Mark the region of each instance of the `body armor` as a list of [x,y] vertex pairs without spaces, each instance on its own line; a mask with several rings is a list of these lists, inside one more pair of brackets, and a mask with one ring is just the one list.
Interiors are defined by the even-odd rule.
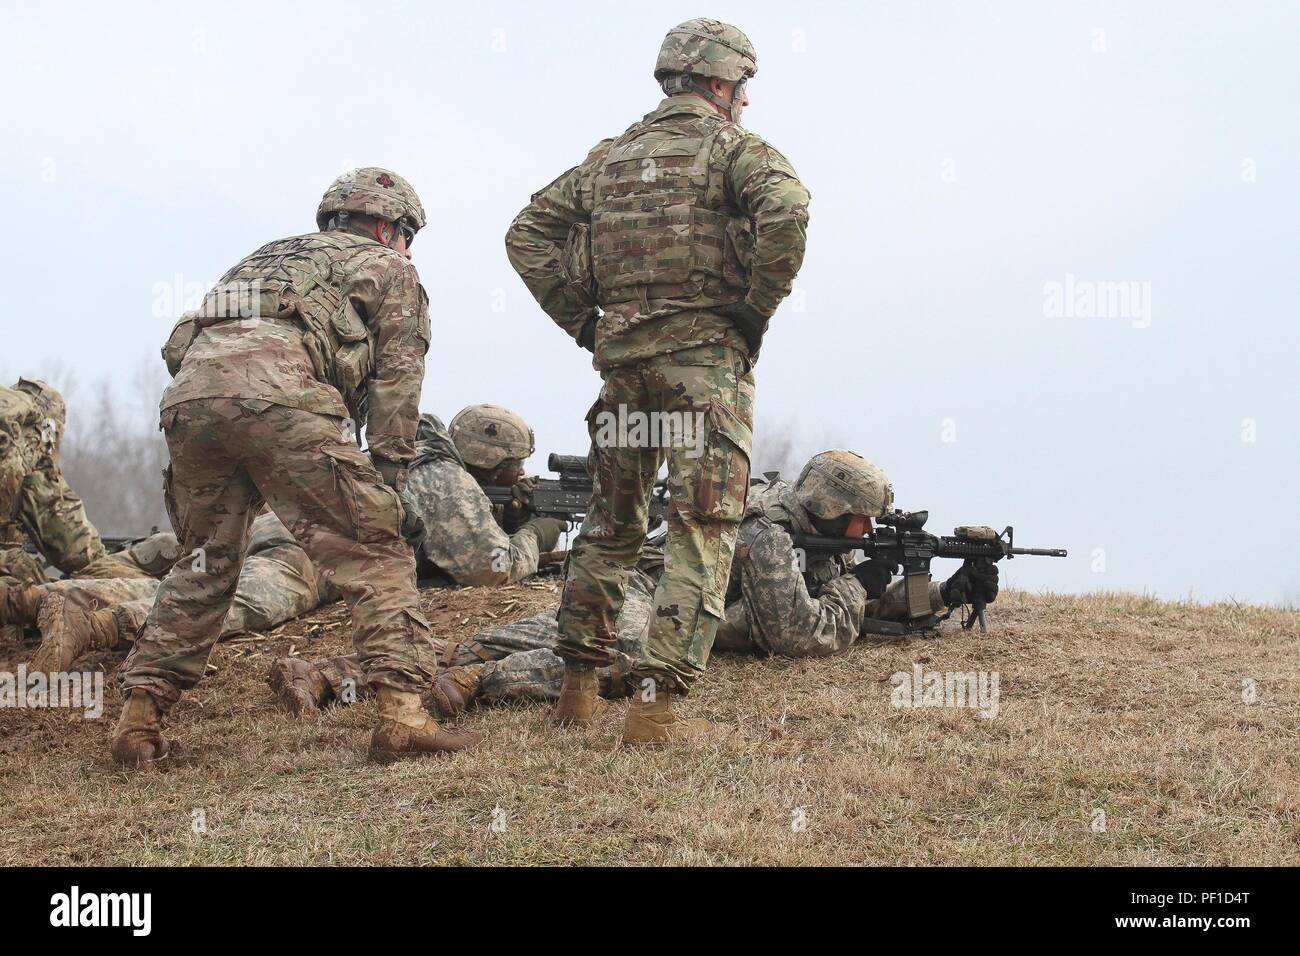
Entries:
[[299,326],[315,378],[335,387],[358,421],[364,420],[365,386],[374,366],[375,343],[364,322],[342,290],[345,275],[336,269],[349,252],[357,247],[376,245],[368,238],[337,230],[275,241],[264,246],[234,266],[208,294],[199,308],[182,316],[162,352],[172,376],[176,374],[194,337],[204,328],[226,321],[289,321]]
[[678,300],[703,308],[743,301],[748,287],[748,264],[753,248],[753,224],[727,203],[722,169],[711,163],[717,143],[740,135],[739,128],[721,117],[683,115],[632,127],[611,146],[593,182],[590,252],[598,302],[602,306],[641,299]]

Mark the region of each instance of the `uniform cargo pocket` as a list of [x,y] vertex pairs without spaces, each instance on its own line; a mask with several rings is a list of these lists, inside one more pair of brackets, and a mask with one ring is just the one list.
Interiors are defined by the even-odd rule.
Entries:
[[344,454],[325,449],[324,453],[330,458],[343,515],[351,527],[355,540],[362,543],[392,542],[400,537],[401,508],[397,493],[376,478],[372,479],[360,471],[358,464]]
[[184,520],[185,516],[180,508],[175,494],[172,465],[170,463],[163,469],[163,484],[164,506],[174,533],[179,541],[183,544],[187,541],[187,537]]
[[730,408],[715,399],[711,403],[706,418],[706,444],[695,470],[691,497],[694,513],[699,517],[738,523],[743,512],[748,490],[750,464],[749,459],[752,436],[751,431]]

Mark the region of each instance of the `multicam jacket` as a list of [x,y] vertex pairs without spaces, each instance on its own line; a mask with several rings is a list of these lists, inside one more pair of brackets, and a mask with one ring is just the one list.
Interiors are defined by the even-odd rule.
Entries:
[[606,368],[700,345],[721,344],[746,348],[730,320],[712,309],[744,300],[763,316],[770,316],[790,290],[804,256],[809,195],[788,161],[760,137],[730,122],[697,96],[671,96],[621,136],[599,143],[582,162],[535,195],[507,231],[506,244],[510,261],[545,312],[571,336],[580,341],[589,323],[600,316],[595,328],[596,366]]
[[400,254],[369,237],[341,230],[287,238],[265,245],[233,267],[207,297],[202,308],[183,317],[163,352],[175,377],[162,399],[162,409],[198,398],[234,398],[255,400],[354,420],[357,433],[365,423],[371,456],[404,464],[413,457],[419,398],[430,334],[427,300],[414,267]]

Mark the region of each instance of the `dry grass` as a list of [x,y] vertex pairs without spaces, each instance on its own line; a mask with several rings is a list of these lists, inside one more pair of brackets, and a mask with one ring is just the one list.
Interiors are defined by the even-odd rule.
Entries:
[[[481,747],[451,759],[376,767],[363,759],[373,706],[336,709],[299,724],[275,711],[262,677],[272,657],[294,648],[312,656],[344,648],[347,616],[336,605],[269,637],[219,647],[214,675],[181,703],[172,723],[176,755],[168,772],[132,775],[113,768],[105,744],[119,702],[112,691],[104,719],[89,722],[66,712],[0,711],[0,864],[548,864],[587,863],[774,864],[1295,864],[1300,861],[1299,685],[1296,660],[1300,612],[1229,605],[1171,604],[1129,595],[1039,596],[1010,592],[994,606],[990,632],[860,646],[837,659],[790,661],[718,657],[685,710],[716,720],[720,730],[706,742],[653,753],[617,748],[621,702],[591,731],[556,733],[538,706],[472,712],[466,722],[489,736]],[[1001,714],[990,721],[967,709],[892,709],[890,675],[919,663],[934,671],[998,671]],[[425,592],[438,632],[468,634],[518,599],[504,617],[523,616],[555,599],[551,584],[497,591]],[[17,666],[32,648],[0,644],[0,670]],[[192,832],[192,813],[206,815],[206,833]],[[1242,700],[1245,679],[1256,684],[1256,702]],[[1097,809],[1107,815],[1104,833],[1091,829]],[[801,807],[807,828],[791,826]]]

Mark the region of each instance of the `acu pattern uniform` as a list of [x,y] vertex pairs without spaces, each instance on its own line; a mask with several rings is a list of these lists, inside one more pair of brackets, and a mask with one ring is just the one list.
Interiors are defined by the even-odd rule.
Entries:
[[[537,572],[540,554],[556,545],[560,522],[534,517],[511,535],[467,465],[493,470],[506,459],[522,461],[535,451],[532,431],[520,416],[496,405],[473,405],[457,414],[449,431],[434,414],[421,415],[414,457],[407,474],[407,500],[424,525],[416,546],[421,576],[436,575],[452,585],[471,586],[501,585],[521,580]],[[292,711],[311,710],[333,698],[347,704],[368,697],[372,689],[355,653],[314,664],[293,657],[274,661],[268,680],[282,702]],[[541,646],[512,630],[501,642],[451,641],[436,637],[432,638],[440,663],[446,667],[471,665]]]
[[[87,567],[101,573],[70,578],[40,586],[30,622],[36,624],[43,641],[28,669],[32,671],[66,671],[80,654],[90,650],[113,650],[131,642],[148,617],[161,580],[181,556],[178,543],[171,533],[158,533]],[[250,631],[265,631],[308,612],[337,596],[328,578],[321,574],[273,512],[264,512],[251,523],[248,548],[232,602],[219,633],[219,639]],[[110,567],[118,573],[109,574],[109,559],[119,559]]]
[[[592,350],[605,386],[587,418],[593,442],[588,460],[594,484],[591,508],[573,546],[559,618],[561,655],[574,670],[611,665],[628,573],[636,561],[647,531],[647,503],[659,466],[667,458],[671,499],[665,571],[658,585],[644,654],[632,676],[684,694],[704,669],[724,602],[732,551],[747,494],[754,390],[753,367],[766,319],[789,292],[804,255],[809,196],[785,157],[694,95],[671,95],[623,135],[596,145],[584,162],[535,195],[508,230],[506,245],[511,262],[541,306],[571,337]],[[740,80],[756,70],[752,47],[739,30],[714,21],[696,19],[669,33],[656,70],[657,79],[697,71],[710,76],[707,60],[724,62]],[[619,411],[704,413],[704,452],[678,447],[604,447],[596,442],[598,414]],[[738,308],[761,325],[735,318]]]
[[[512,583],[536,573],[541,553],[555,546],[555,535],[540,522],[530,521],[510,535],[504,530],[481,486],[466,468],[466,461],[452,435],[435,415],[421,415],[415,454],[407,473],[407,497],[425,526],[416,548],[418,555],[451,583],[464,586],[486,586]],[[534,450],[530,446],[515,457],[526,458]],[[458,419],[480,406],[473,406],[458,415]]]
[[[866,618],[903,621],[909,616],[901,579],[889,585],[881,598],[873,599],[853,572],[849,555],[835,555],[807,562],[802,569],[791,538],[794,533],[818,534],[789,481],[776,480],[761,490],[746,508],[732,567],[725,620],[717,631],[717,650],[795,657],[824,656],[842,652],[859,638]],[[937,612],[944,607],[937,584],[930,584],[931,607]]]

